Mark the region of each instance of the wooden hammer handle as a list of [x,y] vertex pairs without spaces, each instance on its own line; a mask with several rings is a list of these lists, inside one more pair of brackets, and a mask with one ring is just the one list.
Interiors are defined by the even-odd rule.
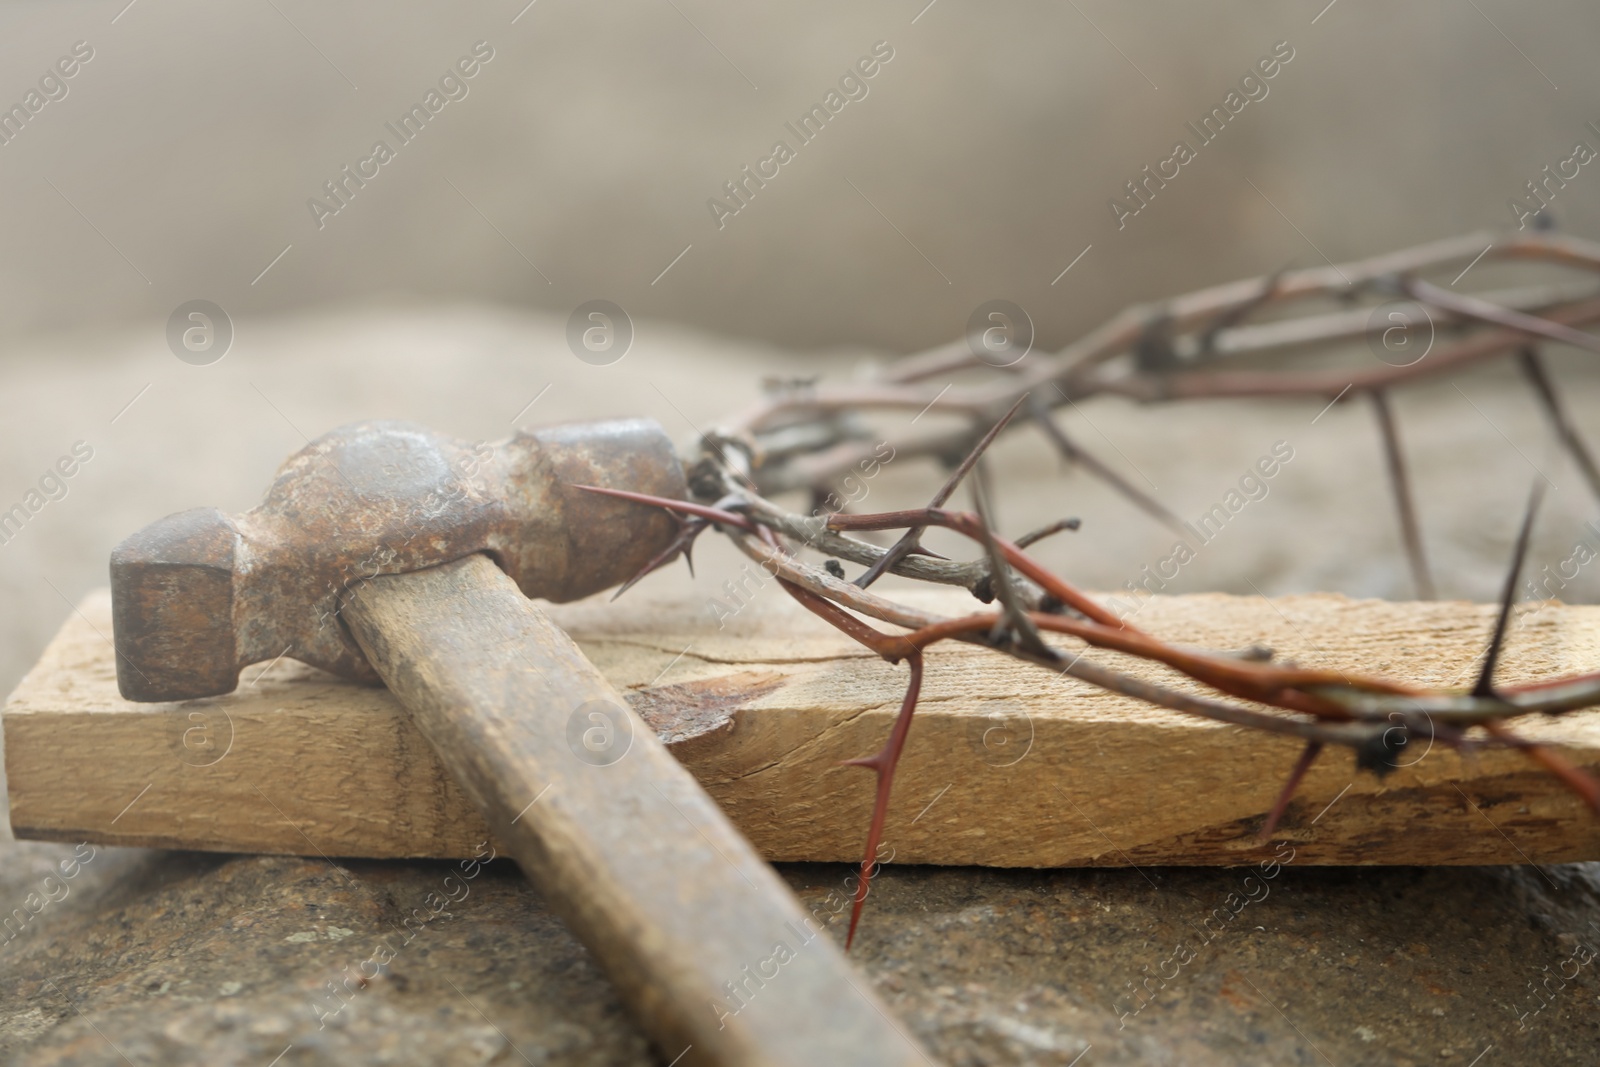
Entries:
[[918,1044],[891,1017],[868,983],[698,784],[566,635],[487,557],[479,555],[428,570],[367,579],[352,590],[342,615],[368,658],[502,842],[599,961],[667,1063],[812,1067],[931,1063]]

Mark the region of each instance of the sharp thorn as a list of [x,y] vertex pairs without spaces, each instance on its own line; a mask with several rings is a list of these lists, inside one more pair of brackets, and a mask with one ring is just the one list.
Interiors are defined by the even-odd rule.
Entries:
[[1483,667],[1472,691],[1473,697],[1494,698],[1493,677],[1502,648],[1510,614],[1514,603],[1517,584],[1529,546],[1534,520],[1544,492],[1544,481],[1535,480],[1515,545],[1510,568],[1505,580],[1500,606],[1491,640],[1486,653]]
[[672,513],[679,526],[679,531],[671,543],[649,561],[636,573],[624,582],[610,598],[613,602],[649,574],[670,564],[679,554],[683,554],[693,577],[692,550],[695,539],[710,526],[710,521],[700,517],[686,518]]
[[1395,421],[1386,394],[1381,390],[1373,390],[1369,393],[1380,430],[1390,481],[1403,538],[1418,597],[1423,600],[1435,600],[1435,590],[1423,547],[1422,537]]
[[1485,728],[1495,739],[1523,750],[1528,757],[1556,776],[1596,814],[1600,816],[1600,783],[1583,769],[1575,765],[1559,752],[1548,747],[1523,741],[1500,722],[1492,721],[1485,724]]
[[755,525],[745,516],[715,507],[711,507],[687,501],[616,489],[573,483],[567,483],[570,487],[583,491],[661,508],[683,515],[691,515],[751,532],[755,531]]
[[1520,351],[1519,362],[1558,438],[1582,473],[1593,494],[1600,500],[1600,467],[1562,405],[1556,389],[1535,348],[1531,346]]
[[998,641],[1002,633],[1009,631],[1019,645],[1031,652],[1054,659],[1056,654],[1042,639],[1036,626],[1023,608],[1010,569],[993,535],[988,502],[983,480],[977,480],[971,488],[977,513],[978,527],[989,564],[990,587],[1004,609],[991,632],[991,641]]
[[869,888],[878,848],[882,838],[895,772],[906,741],[921,689],[923,669],[923,658],[920,650],[913,649],[906,657],[910,671],[906,692],[885,747],[874,759],[882,759],[882,766],[878,768],[874,805],[857,889],[846,939],[846,952],[852,944]]
[[1032,413],[1033,418],[1057,447],[1067,461],[1080,464],[1092,475],[1110,486],[1147,514],[1170,529],[1182,535],[1187,531],[1183,520],[1152,497],[1138,488],[1106,464],[1074,442],[1056,423],[1042,404],[1036,406]]
[[[943,505],[994,440],[1011,421],[1030,394],[1025,393],[1017,399],[1009,410],[981,437],[932,498],[928,507],[935,508]],[[906,555],[918,547],[918,541],[926,527],[909,528],[878,560],[856,579],[855,584],[865,590],[886,573]]]
[[1286,810],[1312,764],[1322,751],[1323,743],[1319,741],[1309,741],[1299,756],[1266,821],[1258,835],[1258,840],[1264,843],[1270,839]]

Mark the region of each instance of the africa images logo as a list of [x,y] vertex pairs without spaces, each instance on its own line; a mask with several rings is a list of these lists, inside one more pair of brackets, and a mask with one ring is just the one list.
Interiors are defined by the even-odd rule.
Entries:
[[80,40],[73,45],[69,54],[61,56],[37,81],[37,88],[28,90],[19,102],[7,108],[0,108],[0,146],[8,145],[50,103],[65,100],[70,90],[68,83],[96,55],[93,47],[86,41]]

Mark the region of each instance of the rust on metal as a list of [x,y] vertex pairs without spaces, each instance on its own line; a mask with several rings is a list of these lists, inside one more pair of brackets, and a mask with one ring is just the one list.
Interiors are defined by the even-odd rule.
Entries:
[[666,744],[675,745],[732,729],[734,712],[782,688],[786,683],[785,675],[773,670],[755,670],[636,690],[625,695],[629,704]]
[[214,508],[197,508],[164,518],[125,540],[112,553],[111,574],[119,688],[125,698],[141,701],[189,699],[231,692],[243,666],[286,656],[345,677],[375,683],[378,677],[338,618],[341,594],[362,579],[429,568],[480,552],[490,555],[528,596],[561,602],[578,599],[622,582],[674,539],[677,524],[663,512],[567,487],[580,483],[679,498],[687,493],[681,464],[663,429],[651,419],[557,425],[477,445],[401,421],[366,422],[337,429],[312,442],[282,465],[261,506],[232,517]]

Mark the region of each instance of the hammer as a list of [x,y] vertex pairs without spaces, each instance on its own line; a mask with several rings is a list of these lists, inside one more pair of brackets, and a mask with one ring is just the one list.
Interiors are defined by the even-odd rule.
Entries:
[[127,539],[111,555],[118,688],[132,701],[182,700],[230,693],[245,665],[288,656],[347,678],[388,685],[494,833],[600,963],[667,1063],[806,1067],[931,1062],[770,867],[563,631],[528,598],[571,601],[615,585],[639,570],[674,540],[670,515],[571,487],[588,484],[681,499],[686,490],[682,467],[663,429],[651,420],[561,425],[477,446],[399,421],[346,426],[313,441],[283,464],[261,506],[236,517],[206,507],[171,515]]

